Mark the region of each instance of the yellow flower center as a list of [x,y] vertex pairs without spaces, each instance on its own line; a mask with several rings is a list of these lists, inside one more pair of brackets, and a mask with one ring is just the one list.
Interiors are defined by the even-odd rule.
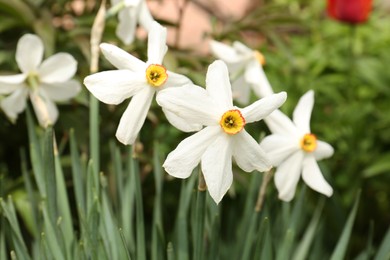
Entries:
[[240,111],[235,109],[236,110],[229,110],[223,114],[220,121],[220,125],[224,131],[228,134],[233,135],[238,133],[244,128],[245,124],[245,119],[242,115]]
[[313,152],[317,147],[317,139],[315,135],[310,133],[304,135],[300,142],[300,145],[303,150],[307,152]]
[[256,59],[260,64],[264,66],[266,63],[266,61],[264,55],[258,51],[254,51],[254,55]]
[[168,76],[166,68],[164,66],[157,64],[150,64],[146,70],[146,77],[147,81],[151,86],[155,87],[159,87],[163,85],[166,81],[168,78]]

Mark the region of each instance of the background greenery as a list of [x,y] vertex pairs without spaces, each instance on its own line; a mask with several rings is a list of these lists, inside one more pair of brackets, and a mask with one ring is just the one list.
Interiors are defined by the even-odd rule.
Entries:
[[[390,62],[390,12],[376,2],[368,23],[352,26],[329,19],[326,15],[324,1],[292,0],[263,1],[240,21],[224,21],[224,26],[214,30],[212,38],[229,41],[239,40],[264,53],[267,60],[265,71],[275,91],[287,91],[288,99],[282,110],[290,116],[300,96],[310,89],[315,90],[315,106],[312,117],[312,131],[335,148],[335,156],[320,163],[325,176],[335,191],[331,199],[326,199],[300,184],[293,203],[280,202],[273,184],[268,186],[265,210],[256,215],[252,211],[262,177],[258,173],[244,174],[236,170],[234,186],[218,208],[207,197],[205,230],[206,238],[204,253],[211,259],[218,254],[222,260],[229,256],[242,257],[270,257],[282,259],[306,255],[311,259],[327,259],[344,250],[336,248],[344,246],[347,259],[368,259],[383,252],[378,259],[385,259],[389,249],[390,191],[390,76],[388,69]],[[139,142],[132,147],[125,147],[114,139],[115,130],[126,103],[115,107],[100,104],[100,169],[93,169],[90,162],[89,99],[88,92],[84,89],[76,99],[60,106],[60,118],[54,127],[59,155],[44,161],[50,146],[50,131],[44,131],[34,126],[32,116],[28,125],[26,112],[20,115],[15,125],[11,124],[2,112],[0,116],[0,181],[1,212],[0,260],[16,248],[24,252],[14,237],[18,237],[10,219],[17,218],[28,254],[61,259],[48,253],[56,248],[49,236],[45,241],[38,229],[49,235],[53,228],[43,223],[48,223],[63,227],[40,206],[39,195],[46,199],[46,192],[39,189],[38,164],[44,168],[52,162],[56,174],[63,173],[65,183],[57,183],[54,193],[60,197],[67,193],[66,203],[59,202],[56,209],[62,213],[67,211],[65,204],[69,204],[67,227],[74,231],[65,235],[54,232],[53,237],[64,237],[64,249],[57,249],[70,259],[82,251],[85,257],[97,258],[92,251],[99,247],[110,258],[129,256],[137,259],[164,256],[184,259],[180,252],[186,251],[190,256],[195,249],[196,220],[191,217],[196,215],[195,188],[196,176],[187,181],[174,180],[161,171],[161,161],[186,135],[171,127],[155,103],[141,132]],[[18,69],[14,58],[17,40],[25,33],[34,33],[42,37],[46,48],[46,56],[62,51],[71,53],[79,62],[77,78],[81,81],[89,72],[89,38],[91,28],[98,6],[90,1],[83,13],[74,13],[69,1],[0,0],[0,73],[15,73]],[[204,85],[205,71],[214,58],[210,56],[200,56],[189,50],[170,49],[165,61],[168,68],[187,75],[199,85]],[[107,22],[103,38],[142,58],[147,54],[145,40],[138,40],[130,46],[123,46],[115,36],[116,18],[110,18]],[[264,123],[258,123],[248,129],[255,137],[269,133]],[[6,198],[12,195],[17,215],[12,214],[12,203]],[[101,71],[112,67],[102,58]],[[360,199],[356,212],[351,211],[358,195]],[[97,236],[91,223],[98,223]],[[345,242],[341,242],[343,230],[346,235]],[[41,154],[41,163],[33,154]],[[140,186],[134,176],[140,176]],[[130,154],[137,154],[135,162]],[[350,212],[352,219],[347,222]]]

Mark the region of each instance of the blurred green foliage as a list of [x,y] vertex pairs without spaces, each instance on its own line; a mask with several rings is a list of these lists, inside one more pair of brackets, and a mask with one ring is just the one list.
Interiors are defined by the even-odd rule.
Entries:
[[[390,11],[376,4],[368,22],[360,25],[353,26],[329,19],[326,15],[324,1],[294,0],[266,0],[240,21],[224,21],[224,27],[216,26],[211,36],[216,39],[226,41],[257,39],[248,45],[261,51],[267,59],[265,71],[275,91],[287,91],[288,99],[282,110],[290,116],[300,96],[310,89],[316,90],[311,129],[319,138],[331,144],[335,149],[335,155],[320,164],[326,178],[333,187],[335,194],[325,202],[316,236],[321,238],[313,247],[321,247],[320,256],[329,256],[338,241],[357,193],[361,190],[360,201],[350,242],[348,257],[357,257],[367,245],[368,237],[372,236],[372,250],[379,247],[389,225],[390,211],[390,75],[387,70],[390,63]],[[70,1],[32,0],[0,0],[0,74],[16,73],[15,47],[18,40],[24,33],[34,33],[40,36],[45,44],[46,56],[61,51],[70,52],[79,61],[77,78],[81,81],[89,72],[89,35],[98,7],[94,1],[85,1],[86,5],[82,12],[76,12]],[[170,126],[157,105],[153,104],[147,120],[141,132],[139,142],[133,147],[139,156],[143,185],[145,221],[151,221],[155,190],[152,176],[154,147],[153,140],[160,142],[158,154],[165,155],[170,151],[187,135]],[[26,114],[22,113],[15,124],[11,124],[4,114],[0,113],[0,160],[1,198],[25,190],[22,175],[20,148],[28,149]],[[84,89],[74,101],[60,105],[60,118],[54,127],[61,156],[61,163],[65,170],[65,176],[70,176],[71,161],[69,141],[70,129],[74,128],[75,138],[82,157],[88,155],[88,92]],[[111,158],[113,151],[109,144],[113,137],[121,115],[127,104],[122,104],[116,107],[100,104],[100,117],[101,169],[110,181],[114,172]],[[171,48],[165,60],[168,68],[187,75],[197,84],[204,85],[204,73],[214,57],[195,54],[192,50],[182,50]],[[230,198],[226,197],[219,225],[231,228],[241,216],[242,203],[251,182],[250,177],[241,175],[236,177],[236,182]],[[122,48],[142,58],[147,54],[145,40],[139,39],[129,46],[123,46],[115,36],[116,18],[107,20],[103,41],[113,42]],[[279,219],[290,217],[290,206],[277,201],[275,188],[271,184],[268,191],[267,209],[271,212],[277,207],[282,207],[283,215],[275,221],[271,219],[269,223],[287,223]],[[180,181],[167,178],[167,190],[162,203],[168,212],[176,207]],[[305,191],[305,219],[311,219],[314,214],[319,195],[311,191]],[[248,130],[255,136],[268,131],[264,124],[260,123]],[[229,237],[237,237],[227,228],[222,238],[231,243]],[[107,70],[113,67],[101,58],[101,70]],[[171,227],[175,225],[173,221],[164,218],[164,227]],[[285,236],[285,228],[271,233],[280,233],[279,239]],[[303,235],[303,229],[298,229],[297,238]],[[266,237],[268,233],[261,228],[262,236]],[[71,182],[68,188],[74,189]]]

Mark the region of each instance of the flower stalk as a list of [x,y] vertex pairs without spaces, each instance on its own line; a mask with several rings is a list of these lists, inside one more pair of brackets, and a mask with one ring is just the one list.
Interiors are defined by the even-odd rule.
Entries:
[[261,211],[264,203],[266,192],[269,182],[271,179],[273,172],[273,171],[271,168],[270,170],[266,172],[263,174],[263,178],[259,191],[257,201],[255,207],[255,212],[258,213]]
[[207,190],[206,185],[202,170],[199,170],[198,188],[196,205],[195,218],[195,234],[194,247],[193,258],[194,260],[198,260],[203,259],[203,244],[204,228],[205,216],[206,188]]

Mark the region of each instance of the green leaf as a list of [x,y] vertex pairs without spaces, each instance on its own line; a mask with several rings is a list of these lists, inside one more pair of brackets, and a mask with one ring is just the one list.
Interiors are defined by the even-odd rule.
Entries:
[[356,197],[355,202],[347,220],[347,221],[344,226],[344,228],[337,244],[335,249],[334,250],[330,259],[335,260],[344,259],[351,234],[358,207],[359,202],[360,200],[360,196],[361,192],[359,191]]
[[390,225],[389,227],[384,238],[383,239],[375,257],[375,260],[389,259],[390,257]]

